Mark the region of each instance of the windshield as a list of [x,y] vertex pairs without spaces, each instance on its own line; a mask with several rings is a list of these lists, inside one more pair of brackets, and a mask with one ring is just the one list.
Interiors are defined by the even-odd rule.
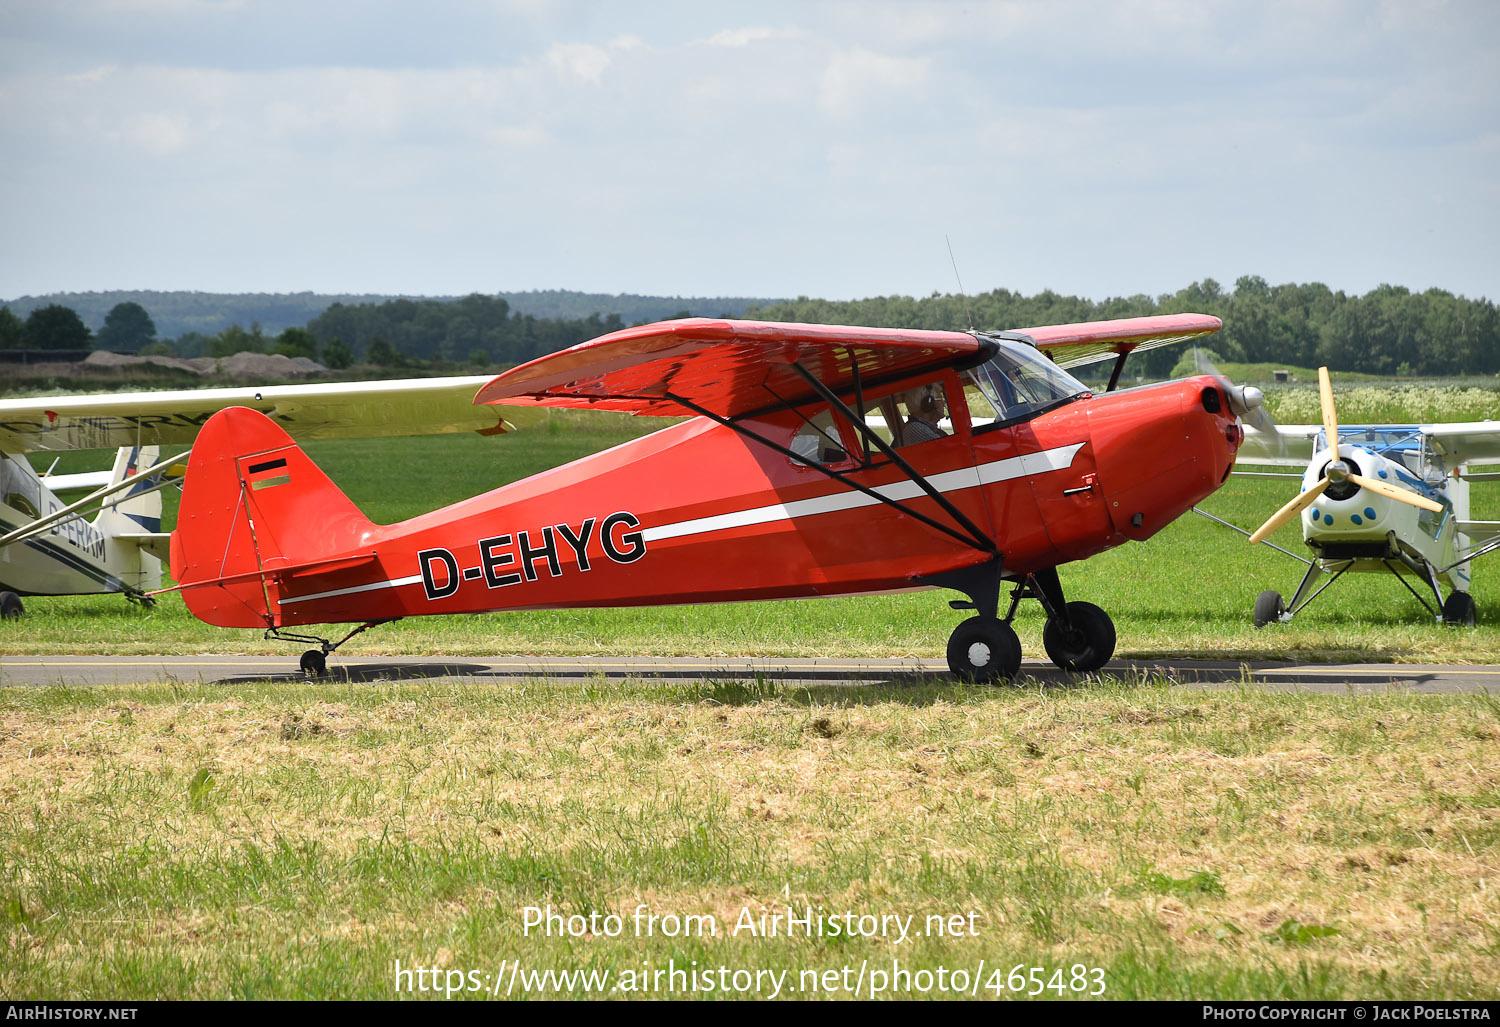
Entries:
[[[1011,340],[995,339],[999,350],[989,362],[966,373],[966,386],[977,388],[986,403],[971,402],[971,418],[975,427],[994,422],[1008,422],[1027,417],[1060,402],[1089,392],[1085,386],[1031,346]],[[986,404],[994,410],[985,410]]]

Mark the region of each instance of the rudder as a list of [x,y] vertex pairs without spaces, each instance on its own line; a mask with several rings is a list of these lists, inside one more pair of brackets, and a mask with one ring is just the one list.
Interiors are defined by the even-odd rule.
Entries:
[[234,406],[213,415],[199,432],[187,469],[176,529],[172,535],[170,567],[190,611],[201,620],[222,627],[272,627],[280,624],[264,574],[325,560],[355,549],[374,526],[281,427],[259,412]]

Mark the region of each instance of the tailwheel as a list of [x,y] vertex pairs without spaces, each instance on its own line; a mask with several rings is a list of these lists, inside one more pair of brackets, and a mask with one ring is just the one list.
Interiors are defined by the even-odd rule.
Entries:
[[9,620],[20,619],[24,613],[24,607],[20,598],[14,591],[2,591],[0,595],[0,619]]
[[326,656],[321,650],[311,649],[303,653],[300,662],[301,671],[309,678],[320,678],[326,674]]
[[1472,627],[1476,625],[1477,613],[1476,605],[1470,593],[1459,591],[1451,593],[1443,605],[1442,616],[1444,624],[1452,626]]
[[1286,611],[1282,596],[1274,590],[1267,590],[1260,593],[1256,600],[1254,608],[1254,624],[1256,628],[1261,628],[1270,623],[1281,621]]
[[1021,665],[1021,648],[1018,636],[1009,624],[994,617],[975,616],[959,624],[950,637],[947,647],[947,659],[951,671],[956,677],[977,683],[986,684],[1013,678]]
[[1043,631],[1043,645],[1051,661],[1061,669],[1074,672],[1090,672],[1099,669],[1113,656],[1116,643],[1116,632],[1111,619],[1101,608],[1088,602],[1074,601],[1066,604],[1067,625],[1058,618],[1048,618]]

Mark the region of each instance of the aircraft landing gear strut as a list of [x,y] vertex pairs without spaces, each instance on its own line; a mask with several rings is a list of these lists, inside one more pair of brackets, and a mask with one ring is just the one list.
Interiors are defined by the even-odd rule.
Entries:
[[939,585],[966,593],[970,599],[950,601],[951,608],[973,610],[977,615],[959,624],[949,639],[946,654],[951,672],[957,677],[980,684],[1012,679],[1021,667],[1021,647],[1012,622],[1022,599],[1038,599],[1047,615],[1042,641],[1050,659],[1061,669],[1084,673],[1099,669],[1112,657],[1116,642],[1115,627],[1106,612],[1088,602],[1066,602],[1055,567],[1039,571],[1018,580],[1011,592],[1009,608],[1003,619],[998,615],[1000,585],[1003,579],[1001,560],[997,560],[945,576],[923,579],[923,583]]
[[1012,590],[1007,622],[1012,620],[1022,598],[1038,599],[1048,617],[1043,630],[1043,644],[1049,658],[1059,668],[1070,672],[1085,673],[1098,670],[1113,656],[1117,639],[1112,619],[1097,605],[1081,601],[1066,602],[1055,567],[1030,574]]
[[353,637],[372,627],[392,622],[401,618],[389,618],[389,619],[367,622],[355,628],[336,642],[316,636],[303,635],[290,632],[285,632],[278,628],[268,628],[263,637],[267,640],[287,641],[305,643],[316,643],[319,648],[309,649],[302,654],[300,661],[300,669],[304,676],[315,679],[323,677],[327,670],[327,656]]

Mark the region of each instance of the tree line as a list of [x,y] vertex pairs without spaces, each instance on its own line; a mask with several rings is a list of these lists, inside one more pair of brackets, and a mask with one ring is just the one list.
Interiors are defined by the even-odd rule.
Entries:
[[[1218,315],[1226,325],[1211,343],[1222,359],[1399,376],[1444,376],[1500,373],[1500,316],[1490,299],[1467,299],[1437,288],[1418,293],[1387,284],[1358,297],[1316,283],[1269,286],[1260,276],[1243,276],[1228,290],[1208,278],[1171,294],[1092,300],[1045,291],[1029,297],[1003,288],[969,297],[935,293],[928,297],[888,296],[842,302],[808,298],[749,305],[742,315],[754,319],[937,329],[1001,329],[1189,311]],[[627,320],[617,312],[572,318],[546,318],[516,311],[503,296],[475,294],[458,299],[397,299],[374,303],[334,303],[299,327],[287,327],[272,336],[255,323],[249,329],[234,325],[212,335],[190,331],[171,339],[159,339],[150,313],[134,300],[115,304],[96,335],[71,308],[55,303],[33,309],[25,319],[0,306],[0,349],[106,349],[194,356],[225,356],[246,350],[312,357],[335,369],[362,363],[391,368],[514,365],[624,327]],[[1166,377],[1181,354],[1167,347],[1131,357],[1130,372],[1151,377]],[[653,319],[690,315],[686,308]]]
[[[135,303],[148,310],[162,338],[176,338],[190,332],[210,337],[233,325],[248,326],[259,324],[267,335],[275,336],[288,327],[302,327],[338,302],[346,306],[373,306],[401,299],[456,303],[462,296],[427,297],[380,294],[267,293],[217,293],[193,291],[112,290],[88,292],[60,292],[1,301],[23,320],[40,307],[57,304],[75,310],[90,329],[98,331],[109,312],[122,303]],[[596,312],[618,314],[627,324],[662,320],[683,309],[711,315],[741,316],[749,304],[778,302],[772,298],[656,296],[588,293],[571,290],[532,290],[494,293],[509,304],[511,313],[555,320],[581,320]]]
[[[1046,291],[1029,297],[1002,288],[967,298],[936,293],[923,299],[895,295],[843,302],[803,298],[751,309],[746,316],[760,319],[958,330],[972,325],[984,331],[1159,314],[1190,312],[1217,315],[1225,324],[1210,344],[1226,361],[1282,364],[1394,376],[1444,376],[1500,373],[1500,314],[1489,299],[1468,299],[1437,288],[1415,293],[1401,286],[1383,285],[1360,297],[1333,290],[1321,283],[1269,285],[1261,276],[1239,277],[1230,291],[1209,277],[1176,292],[1155,297],[1140,295],[1095,301]],[[1129,371],[1151,377],[1165,377],[1180,356],[1171,346],[1131,356]]]

